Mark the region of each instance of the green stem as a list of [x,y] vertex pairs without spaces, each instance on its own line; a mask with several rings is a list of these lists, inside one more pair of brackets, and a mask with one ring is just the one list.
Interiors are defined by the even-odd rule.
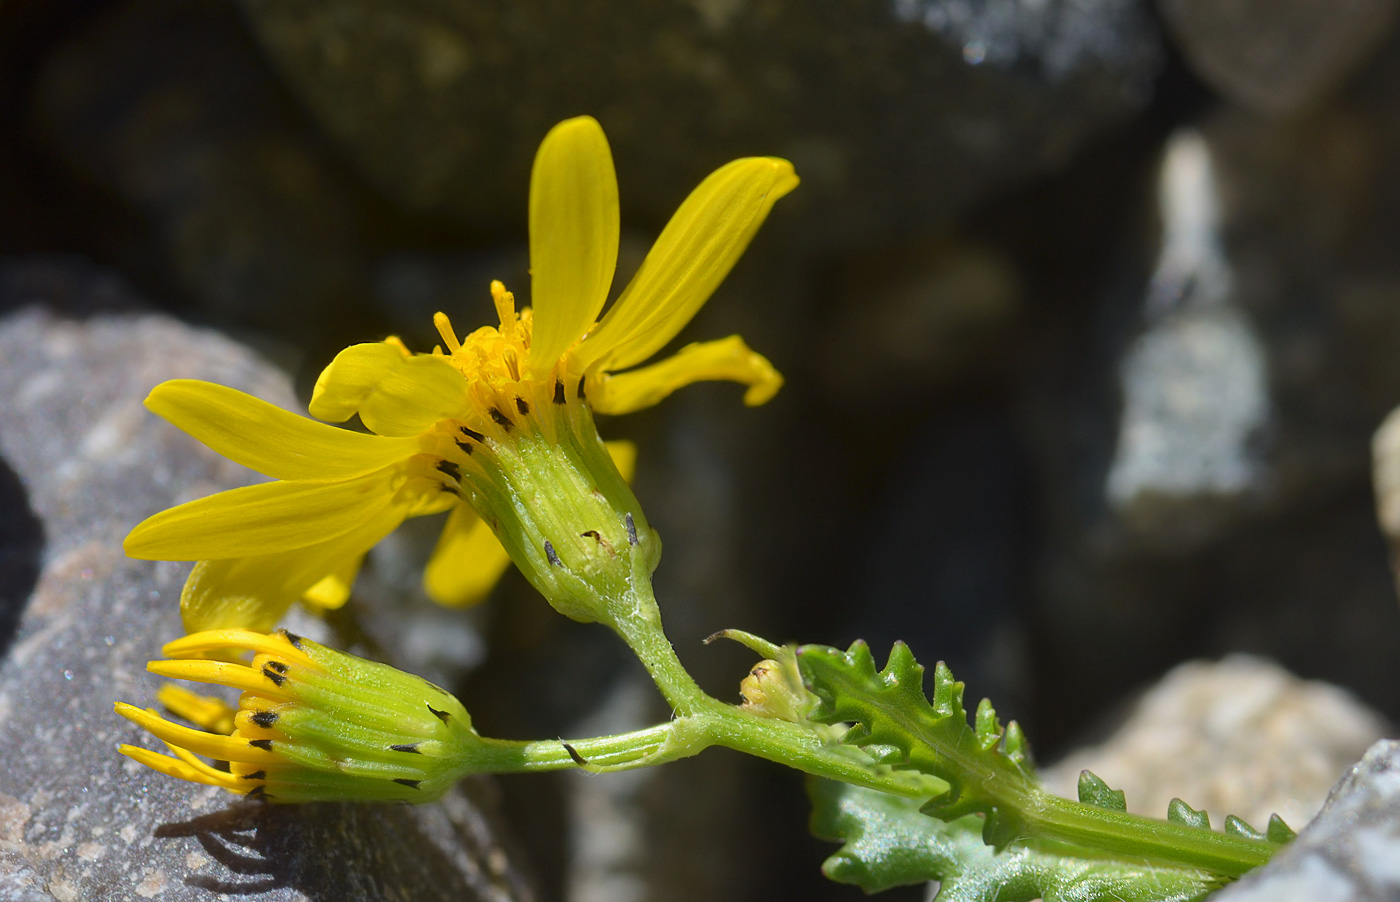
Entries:
[[625,598],[609,601],[607,608],[610,619],[602,621],[617,632],[638,657],[665,698],[677,715],[684,717],[704,709],[711,703],[720,704],[700,688],[680,661],[662,627],[659,608],[655,599],[649,574],[644,572],[634,572]]
[[[568,740],[513,741],[482,738],[472,754],[471,771],[478,773],[542,772],[578,768],[580,758],[588,769],[625,770],[647,767],[694,755],[715,744],[779,763],[810,774],[911,798],[933,798],[948,787],[942,780],[915,772],[876,767],[846,746],[830,743],[808,727],[757,715],[708,697],[699,711],[641,730],[608,736]],[[1033,787],[1030,792],[1014,791],[996,795],[997,802],[1018,813],[1037,839],[1152,861],[1161,864],[1198,868],[1235,878],[1268,861],[1274,849],[1269,843],[1094,807],[1054,796]]]
[[[619,769],[652,765],[697,753],[710,745],[720,745],[816,775],[910,798],[933,798],[949,787],[939,778],[914,771],[879,767],[850,746],[831,742],[809,726],[758,715],[710,697],[694,681],[679,660],[663,629],[648,573],[634,572],[625,597],[609,600],[607,624],[619,634],[639,658],[678,717],[670,723],[637,733],[570,743],[589,764]],[[978,786],[1002,809],[1015,815],[1041,840],[1236,877],[1270,860],[1274,844],[1114,811],[1056,797],[1020,780],[1000,781],[995,774],[979,774]],[[535,770],[577,766],[560,743],[536,743],[527,766]],[[974,774],[980,770],[971,758],[944,748],[942,752]]]
[[949,784],[936,777],[912,771],[900,771],[875,765],[862,753],[853,754],[853,747],[831,742],[808,727],[773,718],[760,716],[709,697],[703,717],[704,731],[711,743],[763,758],[817,776],[861,786],[908,798],[930,798],[947,790]]
[[1100,808],[1051,795],[1036,787],[1028,794],[1023,794],[1016,809],[1036,833],[1045,838],[1165,864],[1198,868],[1232,877],[1238,877],[1269,860],[1277,847],[1271,843]]
[[674,730],[674,722],[631,732],[600,737],[566,740],[519,741],[482,738],[472,747],[470,765],[472,773],[517,773],[561,770],[580,767],[578,761],[569,752],[570,748],[590,766],[621,770],[655,763],[654,756],[666,745]]
[[[947,787],[942,781],[915,773],[873,769],[868,762],[849,754],[847,747],[825,742],[809,729],[784,721],[758,716],[710,698],[703,711],[642,730],[594,738],[563,740],[519,741],[479,738],[471,753],[470,768],[473,773],[516,773],[550,771],[582,767],[619,771],[651,766],[694,755],[715,744],[769,759],[809,773],[904,796],[917,798],[935,795]],[[568,752],[571,747],[579,759]]]

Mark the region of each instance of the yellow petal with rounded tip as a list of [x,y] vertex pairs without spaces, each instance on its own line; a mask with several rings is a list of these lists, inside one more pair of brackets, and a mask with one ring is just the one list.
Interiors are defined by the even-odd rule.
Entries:
[[201,695],[173,684],[165,684],[157,692],[157,700],[170,712],[211,732],[230,734],[234,728],[235,709],[220,699]]
[[230,490],[157,513],[136,526],[123,541],[124,551],[133,558],[160,560],[217,560],[289,551],[324,542],[351,531],[394,505],[394,467],[342,481],[278,481]]
[[270,697],[291,698],[290,694],[280,690],[276,681],[260,671],[239,663],[203,660],[160,660],[147,662],[147,670],[152,673],[170,678],[216,685],[221,685],[252,692]]
[[191,782],[234,789],[238,779],[229,774],[212,769],[198,768],[188,762],[140,747],[124,744],[117,747],[120,753],[157,772]]
[[469,505],[462,503],[453,510],[424,572],[423,583],[425,592],[437,603],[450,607],[468,607],[479,603],[487,597],[511,563],[511,559],[488,525],[475,514]]
[[681,205],[659,237],[633,279],[599,325],[576,350],[577,359],[585,367],[596,365],[608,370],[625,369],[645,361],[669,342],[691,319],[733,267],[768,214],[773,204],[799,184],[791,163],[777,158],[742,158],[725,165],[706,178]]
[[343,606],[351,594],[355,580],[363,564],[364,556],[349,559],[335,572],[329,574],[301,594],[304,603],[321,610],[333,610]]
[[333,427],[293,413],[232,388],[197,380],[171,380],[157,386],[145,400],[146,407],[221,455],[275,479],[332,479],[347,478],[380,469],[416,453],[416,442],[410,439],[375,436]]
[[253,763],[278,760],[275,753],[249,745],[247,741],[239,738],[203,732],[169,722],[154,714],[118,701],[115,707],[118,714],[132,721],[159,739],[201,755],[219,760],[242,761]]
[[637,455],[637,446],[633,442],[625,440],[614,440],[603,442],[614,464],[625,481],[631,483],[635,474]]
[[672,356],[652,365],[619,374],[605,374],[588,388],[588,396],[595,410],[607,414],[629,413],[652,406],[679,388],[697,381],[721,380],[737,382],[748,386],[743,402],[749,406],[761,405],[772,398],[783,383],[783,378],[765,357],[751,350],[738,335],[724,339],[688,345]]
[[400,346],[385,342],[354,345],[340,352],[318,379],[308,408],[313,417],[330,422],[344,422],[357,412],[367,429],[379,435],[400,437],[418,435],[440,420],[459,416],[470,409],[467,381],[444,357],[431,355],[405,355]]
[[533,325],[530,353],[530,371],[537,377],[544,378],[560,356],[593,325],[606,300],[615,270],[619,240],[619,207],[616,177],[608,142],[596,120],[586,116],[563,121],[549,131],[537,152],[531,176],[529,206],[529,231]]
[[314,665],[313,660],[282,633],[238,628],[202,630],[166,643],[162,648],[162,654],[170,658],[188,658],[201,659],[209,652],[230,648],[257,653],[274,654],[301,661],[308,665]]
[[384,508],[349,532],[313,546],[278,553],[223,560],[200,561],[193,568],[181,594],[181,613],[186,630],[192,632],[236,627],[264,631],[272,630],[290,606],[329,573],[342,572],[348,561],[360,561],[371,547],[395,529],[404,519],[403,508],[396,505]]

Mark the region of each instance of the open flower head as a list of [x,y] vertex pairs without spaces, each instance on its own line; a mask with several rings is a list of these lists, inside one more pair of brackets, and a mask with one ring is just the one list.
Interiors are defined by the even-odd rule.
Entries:
[[[485,744],[472,728],[467,712],[453,695],[414,675],[330,649],[282,630],[271,635],[243,630],[221,630],[192,634],[163,647],[168,660],[150,662],[147,669],[160,675],[243,690],[236,710],[219,699],[168,686],[160,694],[167,708],[206,729],[189,728],[129,704],[117,703],[116,710],[165,743],[173,756],[130,745],[120,746],[121,753],[162,773],[193,782],[219,786],[236,793],[287,802],[338,800],[423,802],[438,798],[458,779],[471,771]],[[227,654],[231,649],[253,655],[246,663],[205,659],[211,653]],[[228,770],[219,769],[198,756],[228,763]]]
[[313,417],[337,424],[357,416],[369,434],[329,427],[222,386],[186,380],[163,383],[147,398],[148,407],[215,450],[277,481],[218,494],[159,513],[136,527],[124,542],[127,553],[140,558],[197,561],[181,599],[187,630],[242,626],[269,630],[297,597],[328,607],[344,603],[365,552],[407,517],[451,511],[424,578],[428,594],[444,604],[467,604],[482,598],[510,558],[562,612],[581,620],[597,619],[596,594],[656,564],[660,548],[614,459],[631,451],[604,448],[591,413],[623,414],[653,405],[681,386],[700,380],[733,380],[746,386],[745,403],[757,406],[772,397],[783,381],[771,365],[736,336],[686,346],[671,357],[643,366],[687,324],[734,265],[774,204],[798,183],[790,163],[773,157],[736,159],[708,176],[682,204],[632,279],[605,314],[619,242],[618,192],[610,151],[597,121],[582,117],[561,122],[545,137],[534,164],[529,201],[532,308],[517,310],[512,294],[498,282],[490,287],[499,323],[460,336],[443,313],[434,318],[443,343],[430,353],[412,353],[396,338],[346,348],[320,375],[309,407]]

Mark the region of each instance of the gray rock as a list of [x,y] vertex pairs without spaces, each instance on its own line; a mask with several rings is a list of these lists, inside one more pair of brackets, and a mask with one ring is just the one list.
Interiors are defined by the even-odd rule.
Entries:
[[1145,330],[1127,350],[1121,365],[1122,404],[1117,445],[1106,481],[1107,503],[1124,526],[1137,533],[1148,533],[1160,544],[1198,542],[1232,517],[1242,496],[1262,494],[1269,475],[1256,447],[1270,416],[1265,349],[1254,325],[1240,312],[1224,250],[1216,165],[1205,139],[1193,130],[1184,130],[1168,141],[1161,170],[1158,207],[1162,221],[1162,244],[1144,302]]
[[[1391,548],[1392,567],[1400,562],[1400,554],[1396,553],[1400,546],[1400,409],[1391,413],[1382,423],[1374,435],[1372,443],[1373,477],[1378,523]],[[1397,571],[1397,585],[1400,586],[1400,571]]]
[[955,0],[814,4],[785,0],[700,2],[639,7],[628,2],[541,3],[362,0],[245,0],[242,4],[269,54],[329,134],[387,196],[410,208],[454,217],[496,235],[523,223],[529,167],[539,140],[556,120],[586,112],[597,116],[607,131],[618,162],[625,220],[633,226],[656,228],[706,172],[737,155],[774,154],[792,158],[805,185],[785,206],[820,239],[869,244],[948,217],[999,184],[1059,166],[1089,136],[1140,109],[1147,100],[1162,54],[1146,5],[1136,0],[1015,0],[975,5]]
[[1364,63],[1389,33],[1398,5],[1392,0],[1211,0],[1158,0],[1160,12],[1198,74],[1232,100],[1254,110],[1274,114],[1291,112],[1323,98],[1327,92]]
[[1293,842],[1276,854],[1270,863],[1211,897],[1222,902],[1388,902],[1400,896],[1400,800],[1400,741],[1386,740],[1375,743],[1358,763],[1336,784],[1319,814]]
[[1237,654],[1218,662],[1192,662],[1178,666],[1136,700],[1120,724],[1103,743],[1071,752],[1040,775],[1049,790],[1075,799],[1079,773],[1087,768],[1125,794],[1130,812],[1164,818],[1171,799],[1179,797],[1196,808],[1208,810],[1217,829],[1231,813],[1262,829],[1275,812],[1296,829],[1316,814],[1336,776],[1389,729],[1382,719],[1346,691],[1326,683],[1302,680],[1268,660]]
[[[1292,669],[1348,686],[1394,717],[1395,700],[1383,692],[1400,640],[1390,625],[1396,599],[1370,492],[1370,436],[1400,396],[1400,270],[1386,234],[1400,193],[1400,118],[1395,114],[1400,56],[1392,47],[1337,105],[1287,119],[1269,119],[1226,108],[1198,124],[1210,180],[1184,180],[1199,201],[1194,228],[1177,231],[1161,202],[1145,229],[1118,250],[1117,277],[1074,336],[1051,352],[1059,361],[1055,379],[1030,388],[1044,492],[1047,551],[1038,564],[1040,623],[1045,624],[1049,671],[1090,692],[1065,706],[1109,702],[1109,685],[1141,684],[1186,655],[1219,655],[1238,650],[1267,655]],[[1050,698],[1049,723],[1070,715]],[[1174,140],[1164,170],[1179,151]]]
[[[328,899],[503,900],[531,897],[479,803],[488,787],[469,781],[440,803],[424,806],[276,806],[236,801],[226,793],[160,776],[116,754],[120,742],[155,743],[111,711],[115,700],[151,705],[158,682],[143,671],[164,641],[181,633],[176,604],[187,565],[127,560],[119,549],[122,536],[138,520],[173,503],[246,483],[251,476],[145,412],[140,402],[150,387],[167,378],[194,376],[228,384],[292,408],[298,407],[284,376],[236,343],[155,315],[99,313],[77,318],[31,306],[0,320],[0,454],[6,466],[0,484],[6,530],[29,530],[24,542],[6,544],[8,558],[0,568],[5,604],[22,606],[14,629],[0,635],[8,650],[0,660],[0,898],[58,900],[206,899],[212,892],[268,900]],[[80,309],[88,295],[112,295],[111,279],[69,265],[0,271],[0,307],[44,303]]]

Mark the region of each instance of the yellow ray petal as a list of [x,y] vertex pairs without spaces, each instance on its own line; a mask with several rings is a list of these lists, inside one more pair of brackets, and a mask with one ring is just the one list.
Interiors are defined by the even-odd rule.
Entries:
[[238,628],[203,630],[166,643],[162,648],[162,654],[169,658],[184,658],[201,659],[210,652],[225,649],[236,649],[240,651],[250,651],[256,654],[275,654],[289,660],[296,660],[308,666],[314,666],[314,661],[282,632],[270,632]]
[[312,607],[323,610],[333,610],[343,606],[350,596],[357,576],[363,564],[364,556],[347,559],[336,571],[325,576],[303,593],[302,600]]
[[637,455],[637,448],[634,442],[624,440],[604,441],[605,447],[623,479],[630,484],[635,474]]
[[201,695],[174,684],[165,684],[157,691],[157,700],[170,712],[211,732],[230,734],[234,728],[235,709],[218,698]]
[[716,380],[734,381],[748,386],[743,402],[749,406],[761,405],[771,399],[783,383],[783,378],[766,358],[750,349],[738,335],[724,339],[688,345],[676,354],[657,363],[624,373],[603,375],[596,387],[589,385],[588,394],[595,410],[609,414],[628,413],[654,405],[679,388],[697,381]]
[[487,597],[511,563],[509,556],[488,525],[477,517],[468,504],[462,503],[453,510],[424,572],[424,588],[429,597],[440,604],[451,607],[467,607],[481,602]]
[[349,532],[313,546],[279,553],[226,560],[201,561],[195,565],[182,591],[181,612],[186,630],[192,632],[237,627],[264,632],[272,629],[294,601],[301,597],[329,573],[341,572],[347,561],[362,559],[367,551],[402,522],[403,514],[401,507],[391,505]]
[[241,663],[205,660],[157,660],[148,662],[147,670],[152,673],[174,679],[225,686],[281,699],[291,698],[288,694],[279,690],[275,680],[260,671]]
[[154,714],[118,701],[115,707],[117,713],[132,721],[163,741],[201,755],[219,760],[238,761],[253,763],[279,760],[273,752],[249,745],[247,741],[239,738],[209,733],[174,724]]
[[444,357],[429,355],[405,355],[401,346],[388,342],[353,345],[340,352],[318,378],[309,407],[311,415],[329,422],[343,422],[358,412],[365,427],[382,436],[412,436],[422,433],[437,421],[459,416],[470,409],[466,380]]
[[577,350],[578,361],[587,368],[595,363],[607,369],[625,369],[645,361],[670,341],[690,320],[733,267],[774,204],[799,183],[791,164],[778,158],[743,158],[729,163],[707,177],[682,204],[659,237],[633,279],[596,329]]
[[529,228],[531,274],[531,304],[534,316],[529,365],[533,374],[544,378],[562,353],[595,322],[607,296],[615,270],[619,240],[618,189],[610,150],[602,129],[593,118],[585,116],[560,122],[545,137],[535,159],[530,183]]
[[145,401],[146,407],[225,457],[276,479],[332,479],[345,478],[380,469],[415,453],[417,442],[352,432],[297,415],[232,388],[196,380],[171,380],[157,386]]
[[[197,767],[188,762],[140,747],[124,744],[117,747],[120,753],[160,773],[191,782],[217,786],[233,790],[238,785],[238,779],[229,774],[215,770],[207,765]],[[250,787],[257,784],[248,783]]]
[[235,791],[245,791],[257,785],[262,781],[250,781],[226,771],[218,770],[181,747],[165,743],[170,752],[192,769],[203,775],[209,780],[211,785],[217,785]]
[[127,554],[133,558],[160,560],[216,560],[283,552],[321,543],[352,530],[394,504],[394,467],[342,481],[318,482],[302,481],[272,482],[230,490],[157,513],[136,526],[122,544]]

